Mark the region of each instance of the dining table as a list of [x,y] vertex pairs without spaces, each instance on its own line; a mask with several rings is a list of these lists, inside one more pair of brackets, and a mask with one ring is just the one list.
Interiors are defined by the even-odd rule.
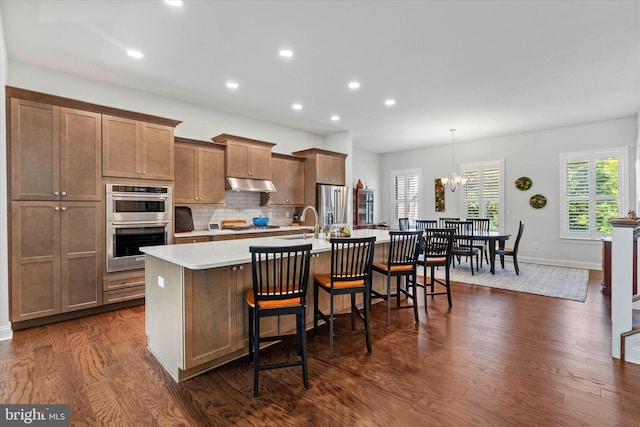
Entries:
[[[490,269],[491,273],[495,275],[495,266],[496,244],[497,242],[500,249],[504,249],[505,243],[509,238],[510,234],[497,231],[489,231],[487,232],[477,232],[473,233],[473,239],[475,240],[488,242],[489,249]],[[466,235],[455,234],[453,238],[464,237]]]

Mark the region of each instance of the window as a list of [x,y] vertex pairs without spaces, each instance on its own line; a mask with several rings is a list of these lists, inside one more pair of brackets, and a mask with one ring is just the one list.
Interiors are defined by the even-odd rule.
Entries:
[[497,161],[493,161],[461,165],[464,177],[467,178],[467,183],[463,188],[462,196],[463,198],[463,204],[462,209],[466,218],[486,218],[490,219],[490,230],[501,230],[504,222],[504,175],[503,177],[504,163],[503,159]]
[[611,227],[608,222],[610,218],[623,216],[626,209],[625,196],[625,190],[628,186],[628,179],[625,168],[628,151],[627,147],[620,147],[607,150],[560,154],[560,180],[562,200],[561,209],[562,237],[596,239],[611,233]]
[[420,199],[421,175],[420,171],[416,169],[404,170],[391,171],[391,177],[392,181],[391,186],[393,192],[392,211],[393,228],[399,228],[398,218],[408,217],[411,224],[418,218],[420,210]]

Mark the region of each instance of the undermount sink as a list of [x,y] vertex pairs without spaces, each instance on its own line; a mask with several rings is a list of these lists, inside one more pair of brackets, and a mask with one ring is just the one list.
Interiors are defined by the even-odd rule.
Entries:
[[294,235],[290,235],[277,237],[280,239],[289,240],[302,240],[309,239],[313,238],[313,235],[307,236],[305,236],[301,234],[298,234]]

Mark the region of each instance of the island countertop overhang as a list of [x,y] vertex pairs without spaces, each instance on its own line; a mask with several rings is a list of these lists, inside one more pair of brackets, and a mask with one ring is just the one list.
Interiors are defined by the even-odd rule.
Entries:
[[[175,245],[146,246],[139,249],[144,253],[192,270],[198,270],[242,264],[251,262],[249,246],[279,246],[312,244],[312,253],[331,251],[331,246],[328,238],[308,238],[304,239],[297,237],[288,236],[264,237],[260,238],[236,240],[205,242]],[[352,231],[352,238],[375,236],[377,243],[389,242],[389,232],[385,230],[362,229]]]

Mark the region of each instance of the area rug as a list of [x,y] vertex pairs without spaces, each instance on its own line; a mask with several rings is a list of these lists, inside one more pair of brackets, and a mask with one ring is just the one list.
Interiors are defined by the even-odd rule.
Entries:
[[[472,276],[467,262],[450,269],[452,281],[484,286],[514,291],[534,294],[583,302],[586,300],[589,271],[585,269],[571,268],[519,262],[520,274],[516,275],[512,262],[505,262],[505,269],[500,268],[499,260],[496,260],[496,274],[492,275],[487,264]],[[444,267],[436,270],[436,278],[444,278]],[[421,268],[419,266],[419,274],[423,273]]]

